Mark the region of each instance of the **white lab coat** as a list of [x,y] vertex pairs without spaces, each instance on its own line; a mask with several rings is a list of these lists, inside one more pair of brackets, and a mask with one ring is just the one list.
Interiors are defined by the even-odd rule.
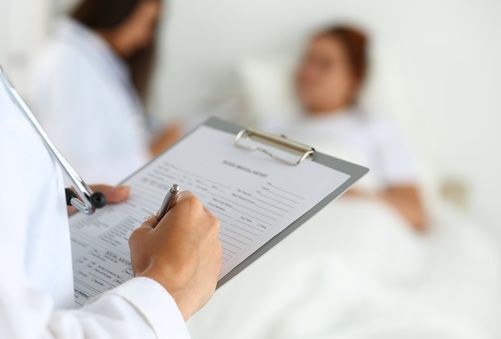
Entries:
[[66,211],[61,171],[24,115],[13,105],[4,88],[0,86],[0,266],[0,337],[8,339],[61,338],[117,338],[121,339],[136,338],[187,338],[188,334],[181,314],[174,301],[164,288],[154,281],[146,278],[135,278],[121,286],[102,295],[83,308],[74,310],[71,254],[68,221]]
[[33,67],[33,86],[31,96],[31,106],[48,134],[72,164],[89,182],[115,184],[121,181],[147,162],[149,158],[149,133],[146,127],[142,106],[130,79],[128,70],[122,59],[117,56],[103,39],[80,24],[70,19],[64,19],[58,24],[54,35]]

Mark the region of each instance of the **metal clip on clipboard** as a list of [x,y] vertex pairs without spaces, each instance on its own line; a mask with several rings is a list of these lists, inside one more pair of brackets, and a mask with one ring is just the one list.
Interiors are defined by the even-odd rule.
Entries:
[[[280,136],[256,130],[251,128],[247,128],[240,131],[236,136],[234,142],[237,147],[251,151],[256,151],[261,152],[274,159],[290,166],[297,166],[307,159],[311,159],[316,151],[313,147],[291,140],[284,135]],[[256,142],[269,145],[298,156],[297,161],[291,161],[280,156],[277,156],[267,149],[257,145],[250,146],[243,143],[243,141],[250,139]]]

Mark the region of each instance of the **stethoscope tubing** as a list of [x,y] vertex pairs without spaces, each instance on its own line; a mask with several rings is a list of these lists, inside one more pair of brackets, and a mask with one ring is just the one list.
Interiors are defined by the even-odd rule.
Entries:
[[21,110],[42,140],[44,144],[53,157],[59,164],[68,176],[73,184],[75,192],[71,195],[72,190],[66,190],[67,200],[67,204],[70,204],[83,213],[87,215],[91,215],[95,212],[96,208],[102,208],[106,203],[103,193],[93,192],[92,190],[81,177],[78,173],[71,165],[51,140],[34,115],[30,108],[19,94],[8,77],[4,69],[0,66],[0,79],[14,104]]

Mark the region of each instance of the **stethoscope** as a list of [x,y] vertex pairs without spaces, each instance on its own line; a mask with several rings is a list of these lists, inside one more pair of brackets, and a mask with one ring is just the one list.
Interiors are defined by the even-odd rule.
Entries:
[[25,115],[43,141],[48,150],[54,157],[66,173],[74,185],[74,190],[68,188],[65,190],[66,198],[66,205],[75,207],[79,211],[87,215],[92,215],[96,209],[103,208],[106,204],[105,195],[99,192],[94,192],[85,182],[55,146],[41,126],[30,109],[10,81],[5,71],[0,64],[0,79],[14,103]]

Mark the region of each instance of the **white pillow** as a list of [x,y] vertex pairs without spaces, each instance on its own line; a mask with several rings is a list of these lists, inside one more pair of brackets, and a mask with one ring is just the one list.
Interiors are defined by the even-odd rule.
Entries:
[[[302,111],[294,93],[293,82],[294,72],[298,62],[296,58],[289,56],[280,56],[276,55],[243,60],[238,67],[237,72],[241,86],[241,93],[247,106],[247,113],[258,119],[268,119],[271,113],[277,117],[288,119],[294,117]],[[371,71],[361,96],[361,104],[369,113],[384,112],[405,129],[412,126],[413,111],[409,102],[404,81],[401,77],[398,61],[392,57],[393,53],[384,53],[381,49],[373,51],[370,62]]]
[[245,107],[247,115],[251,117],[254,122],[259,124],[269,121],[271,117],[274,120],[289,120],[297,117],[301,112],[300,107],[294,95],[293,80],[294,71],[296,64],[295,59],[284,57],[270,57],[259,59],[247,59],[240,63],[237,72],[241,86],[240,90]]

